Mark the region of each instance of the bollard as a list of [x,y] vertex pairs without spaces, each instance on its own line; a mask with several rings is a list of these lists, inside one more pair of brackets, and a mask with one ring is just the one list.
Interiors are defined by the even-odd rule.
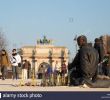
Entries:
[[31,86],[36,86],[37,84],[37,80],[36,82],[34,72],[33,70],[32,77]]
[[23,77],[24,77],[24,71],[22,71],[21,79],[19,85],[20,86],[24,86],[25,85]]

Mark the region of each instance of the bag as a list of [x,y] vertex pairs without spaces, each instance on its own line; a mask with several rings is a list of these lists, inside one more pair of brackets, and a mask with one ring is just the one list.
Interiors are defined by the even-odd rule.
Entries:
[[3,67],[1,67],[1,73],[3,73]]
[[18,63],[18,67],[21,67],[21,63]]

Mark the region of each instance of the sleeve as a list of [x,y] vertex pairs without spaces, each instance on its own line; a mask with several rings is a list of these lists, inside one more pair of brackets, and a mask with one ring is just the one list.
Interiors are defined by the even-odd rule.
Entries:
[[71,69],[77,66],[78,64],[79,66],[79,52],[78,52],[75,57],[71,64],[68,66],[68,69]]
[[80,54],[80,62],[81,70],[82,68],[83,72],[85,72],[85,73],[89,71],[89,67],[91,66],[90,62],[91,64],[91,59],[89,54],[87,50],[83,49],[81,49]]
[[8,66],[11,66],[11,62],[9,56],[7,54],[7,58]]
[[103,61],[104,55],[104,50],[103,45],[100,45],[99,48],[99,56],[100,56],[99,60],[100,62]]
[[11,64],[16,63],[16,59],[15,58],[11,56],[10,59]]
[[17,58],[17,62],[20,63],[21,63],[21,57],[18,53]]
[[13,60],[11,55],[10,60],[10,62],[13,63]]

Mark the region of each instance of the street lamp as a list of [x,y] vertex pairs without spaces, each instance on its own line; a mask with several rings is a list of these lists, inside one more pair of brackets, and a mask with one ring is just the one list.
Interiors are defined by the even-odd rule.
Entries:
[[[77,41],[77,34],[74,39],[74,41],[78,42]],[[76,54],[77,52],[77,42],[75,46],[76,46]]]
[[49,52],[49,58],[48,56],[50,64],[52,67],[52,62],[53,62],[52,58],[53,52],[51,49]]
[[63,49],[61,52],[61,64],[62,66],[63,62],[65,62],[64,58],[65,52]]
[[31,56],[32,60],[32,69],[33,77],[35,77],[35,65],[36,59],[35,61],[36,50],[34,48],[32,51],[32,58]]

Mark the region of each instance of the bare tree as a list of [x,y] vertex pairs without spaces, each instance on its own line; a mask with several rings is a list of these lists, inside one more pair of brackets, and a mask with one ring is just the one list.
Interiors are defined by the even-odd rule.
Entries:
[[4,34],[5,33],[0,30],[0,51],[2,49],[6,49],[7,47],[7,42],[6,38]]

